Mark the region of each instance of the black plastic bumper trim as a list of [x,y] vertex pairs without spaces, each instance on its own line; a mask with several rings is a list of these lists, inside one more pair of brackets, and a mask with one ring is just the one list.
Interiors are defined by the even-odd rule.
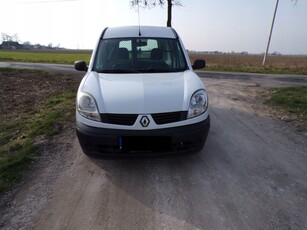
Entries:
[[[89,155],[116,156],[135,156],[164,155],[181,153],[196,152],[201,150],[205,143],[210,127],[210,116],[205,120],[195,124],[183,126],[152,130],[124,130],[114,129],[98,128],[85,125],[77,121],[76,124],[76,130],[79,141],[84,153]],[[123,139],[127,143],[123,147],[122,144]]]

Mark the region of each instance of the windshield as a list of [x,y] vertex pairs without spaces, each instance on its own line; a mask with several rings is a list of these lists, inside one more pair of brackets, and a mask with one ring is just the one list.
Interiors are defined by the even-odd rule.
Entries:
[[118,38],[114,39],[104,39],[100,41],[94,63],[94,71],[108,73],[139,73],[170,72],[177,72],[186,70],[187,66],[184,55],[178,40],[166,38]]

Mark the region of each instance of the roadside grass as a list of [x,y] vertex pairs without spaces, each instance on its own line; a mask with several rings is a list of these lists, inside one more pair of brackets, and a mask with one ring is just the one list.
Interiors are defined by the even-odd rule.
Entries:
[[269,98],[266,102],[266,104],[273,106],[275,108],[280,109],[288,113],[295,115],[299,121],[306,123],[307,123],[307,86],[302,86],[298,87],[291,87],[274,89],[269,92]]
[[17,119],[5,124],[0,125],[0,185],[0,192],[5,190],[11,186],[12,184],[21,179],[23,173],[30,165],[40,153],[40,149],[35,144],[36,138],[40,137],[47,138],[60,133],[68,122],[73,122],[75,108],[74,104],[75,98],[75,92],[70,92],[57,95],[48,99],[48,100],[34,110],[34,114],[25,114]]
[[[0,192],[6,191],[8,189],[15,183],[21,180],[24,174],[31,166],[42,152],[37,144],[37,140],[46,140],[59,133],[69,124],[73,123],[75,110],[75,98],[77,87],[77,80],[72,82],[66,87],[69,89],[64,92],[59,90],[38,103],[31,103],[35,106],[16,107],[15,111],[11,111],[15,116],[7,118],[3,113],[8,112],[1,110],[0,133]],[[14,77],[18,78],[18,75],[27,73],[33,75],[38,79],[47,72],[40,71],[24,70],[20,70],[0,69],[0,73],[5,74],[14,72]],[[3,95],[1,90],[1,101]],[[62,78],[66,79],[68,77],[65,76]],[[39,93],[44,94],[44,92],[37,92]]]
[[307,68],[300,67],[300,68],[279,67],[275,67],[273,66],[269,67],[255,66],[245,66],[241,65],[243,66],[208,66],[204,69],[203,70],[209,71],[213,71],[232,72],[237,72],[254,73],[273,74],[282,74],[301,75],[307,75]]

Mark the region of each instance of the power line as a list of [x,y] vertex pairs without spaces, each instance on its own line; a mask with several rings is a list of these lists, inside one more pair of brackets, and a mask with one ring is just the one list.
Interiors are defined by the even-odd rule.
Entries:
[[78,0],[48,0],[46,1],[34,1],[18,2],[14,2],[14,4],[35,4],[54,3],[70,2],[80,1]]

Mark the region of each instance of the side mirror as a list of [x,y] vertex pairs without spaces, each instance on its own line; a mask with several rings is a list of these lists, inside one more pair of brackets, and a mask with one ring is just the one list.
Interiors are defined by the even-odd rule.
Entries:
[[199,69],[205,68],[206,64],[205,60],[201,59],[196,59],[194,62],[194,64],[192,66],[194,70]]
[[81,71],[87,71],[88,70],[88,66],[87,66],[85,61],[76,61],[74,64],[76,70]]

